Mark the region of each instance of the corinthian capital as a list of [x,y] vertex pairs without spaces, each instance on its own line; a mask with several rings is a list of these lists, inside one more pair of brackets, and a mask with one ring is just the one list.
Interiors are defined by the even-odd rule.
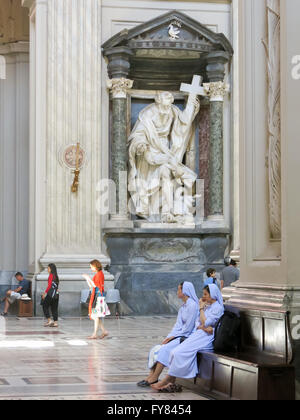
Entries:
[[134,82],[132,80],[124,78],[113,78],[115,79],[108,79],[107,83],[108,88],[112,91],[113,98],[126,98],[127,96],[127,91],[132,88]]
[[203,86],[206,93],[210,98],[210,101],[216,101],[223,102],[226,94],[230,90],[230,86],[227,84],[221,81],[218,82],[204,83]]

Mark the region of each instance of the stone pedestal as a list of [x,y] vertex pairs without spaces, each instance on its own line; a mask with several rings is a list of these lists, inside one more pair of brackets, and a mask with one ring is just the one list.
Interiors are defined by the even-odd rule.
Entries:
[[178,229],[169,227],[169,229],[145,229],[141,228],[131,229],[105,229],[105,238],[111,260],[110,270],[116,280],[116,286],[120,291],[122,303],[122,313],[127,314],[143,315],[166,314],[176,314],[180,303],[176,296],[178,285],[184,281],[190,281],[194,284],[199,297],[203,288],[203,274],[208,267],[214,267],[220,272],[223,268],[224,255],[229,243],[229,229]]

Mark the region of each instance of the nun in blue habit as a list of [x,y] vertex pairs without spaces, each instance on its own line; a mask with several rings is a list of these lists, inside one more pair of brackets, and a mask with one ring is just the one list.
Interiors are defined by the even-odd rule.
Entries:
[[172,386],[175,382],[177,377],[188,379],[195,378],[198,373],[197,352],[208,352],[213,351],[214,331],[216,325],[224,313],[224,307],[222,294],[217,286],[212,284],[204,288],[203,297],[200,301],[200,316],[196,322],[195,331],[191,336],[171,352],[169,363],[169,375],[162,381],[151,386],[155,389],[168,391],[168,387],[173,390]]
[[195,330],[196,322],[199,317],[199,300],[196,294],[193,284],[189,282],[185,282],[178,286],[177,297],[183,301],[183,304],[179,311],[176,323],[174,327],[163,343],[158,352],[153,366],[148,366],[151,370],[147,379],[138,383],[139,386],[143,387],[147,387],[158,382],[159,377],[165,367],[169,367],[170,355],[173,350],[180,345],[182,338],[188,338]]

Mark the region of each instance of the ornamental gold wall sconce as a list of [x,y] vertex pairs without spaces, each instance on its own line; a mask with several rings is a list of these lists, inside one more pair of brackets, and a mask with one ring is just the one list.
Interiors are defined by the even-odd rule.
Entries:
[[71,193],[77,193],[79,188],[79,181],[80,173],[86,162],[86,152],[80,144],[80,142],[76,142],[78,143],[69,145],[62,150],[60,154],[60,160],[63,165],[72,171],[72,174],[74,174],[73,182],[71,186]]

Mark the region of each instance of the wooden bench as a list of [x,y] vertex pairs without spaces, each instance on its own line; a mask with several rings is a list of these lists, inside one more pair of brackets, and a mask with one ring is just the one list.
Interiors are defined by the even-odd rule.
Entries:
[[284,311],[278,311],[255,309],[242,309],[227,306],[226,309],[237,313],[241,320],[241,340],[238,352],[234,354],[198,353],[199,376],[193,380],[178,380],[181,384],[202,394],[215,399],[246,400],[295,400],[295,368],[291,365],[293,358],[292,341],[290,331],[289,313]]
[[18,309],[18,317],[21,318],[29,318],[33,317],[33,304],[32,300],[33,299],[24,301],[21,299],[17,301],[19,306]]

